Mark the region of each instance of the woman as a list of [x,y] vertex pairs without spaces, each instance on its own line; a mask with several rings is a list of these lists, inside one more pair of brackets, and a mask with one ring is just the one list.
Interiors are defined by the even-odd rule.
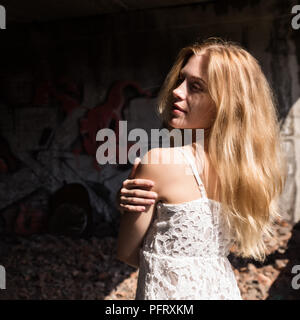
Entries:
[[[216,39],[209,39],[201,43],[196,43],[181,50],[174,65],[168,75],[159,96],[159,112],[170,128],[204,130],[204,148],[199,147],[196,140],[182,147],[152,149],[144,156],[151,161],[147,164],[141,163],[131,177],[127,179],[120,191],[120,206],[125,209],[121,219],[117,253],[117,259],[140,269],[135,299],[242,299],[229,261],[227,257],[233,244],[237,255],[264,261],[266,248],[264,241],[265,236],[272,236],[272,227],[275,219],[279,217],[277,201],[283,190],[286,177],[286,166],[280,146],[280,133],[276,109],[270,87],[258,63],[252,55],[238,45]],[[186,162],[166,165],[162,159],[171,155]],[[144,199],[152,196],[145,183],[154,182],[152,190],[157,196],[152,204]],[[194,176],[185,174],[190,167]],[[144,211],[139,204],[145,204]]]

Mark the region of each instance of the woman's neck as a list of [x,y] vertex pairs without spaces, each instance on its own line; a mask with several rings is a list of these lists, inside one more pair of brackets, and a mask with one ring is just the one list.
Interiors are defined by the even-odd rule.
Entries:
[[[204,137],[202,141],[201,142],[203,141],[204,152],[207,153],[208,153],[208,146],[209,142],[210,130],[212,128],[204,128]],[[198,146],[199,142],[199,140],[197,145],[197,139],[196,130],[198,129],[193,129],[192,134],[192,147],[194,152],[196,152],[196,147]]]
[[[203,144],[201,143],[203,146],[204,144],[204,152],[207,153],[208,153],[208,149],[209,139],[211,128],[204,128],[204,138],[201,142],[203,141]],[[194,152],[195,154],[196,148],[199,144],[199,138],[197,135],[197,130],[200,130],[198,129],[192,129],[192,141],[191,145]],[[173,136],[171,136],[170,146],[173,147],[175,145]],[[184,140],[184,130],[183,132],[183,142]]]

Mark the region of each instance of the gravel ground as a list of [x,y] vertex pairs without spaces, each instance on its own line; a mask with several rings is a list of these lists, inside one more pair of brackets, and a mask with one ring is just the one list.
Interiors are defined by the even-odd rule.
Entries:
[[[126,300],[134,299],[138,274],[137,270],[115,259],[116,238],[112,235],[101,238],[93,236],[85,239],[74,239],[63,236],[55,236],[47,234],[29,236],[28,238],[4,235],[0,239],[0,264],[6,268],[6,290],[0,290],[0,300],[30,299],[56,299],[69,300],[73,299]],[[262,264],[252,260],[237,258],[232,251],[229,258],[244,300],[300,300],[300,289],[292,289],[292,278],[297,275],[292,273],[293,265],[300,265],[300,223],[293,226],[283,220],[276,223],[276,236],[267,243],[268,249],[268,259]]]

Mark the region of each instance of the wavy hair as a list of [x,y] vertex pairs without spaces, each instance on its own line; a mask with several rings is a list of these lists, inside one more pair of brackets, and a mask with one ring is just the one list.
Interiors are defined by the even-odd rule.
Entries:
[[286,159],[283,154],[280,138],[279,116],[272,90],[257,60],[238,44],[217,38],[210,38],[205,41],[196,43],[181,49],[173,66],[168,74],[159,94],[158,101],[158,111],[164,121],[168,122],[171,108],[174,101],[173,91],[176,87],[180,71],[192,55],[206,54],[209,58],[208,69],[208,92],[215,104],[217,110],[215,119],[210,130],[208,142],[208,154],[212,165],[216,171],[219,180],[220,192],[219,196],[225,218],[235,240],[235,253],[245,258],[252,258],[259,261],[264,261],[266,257],[266,250],[265,237],[272,237],[274,233],[274,224],[280,216],[278,200],[284,188],[287,172]]

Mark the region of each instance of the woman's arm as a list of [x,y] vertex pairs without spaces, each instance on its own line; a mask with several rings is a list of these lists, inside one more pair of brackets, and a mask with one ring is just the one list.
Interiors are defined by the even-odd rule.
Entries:
[[[137,268],[139,267],[139,251],[142,245],[143,240],[150,225],[155,211],[156,202],[152,204],[145,206],[145,210],[143,213],[125,212],[121,217],[117,246],[117,259]],[[141,163],[136,171],[134,179],[150,179],[155,181],[154,191],[157,191],[159,183],[158,178],[161,174],[158,165],[145,164]],[[159,151],[151,149],[147,154],[152,154],[151,157],[155,156],[159,156]]]
[[150,190],[152,189],[154,184],[152,180],[144,179],[135,179],[135,174],[138,166],[139,166],[141,159],[136,158],[135,162],[129,175],[127,179],[123,181],[122,186],[119,190],[116,195],[116,203],[118,208],[121,213],[128,212],[134,213],[145,212],[145,206],[152,204],[151,200],[156,200],[157,194]]

